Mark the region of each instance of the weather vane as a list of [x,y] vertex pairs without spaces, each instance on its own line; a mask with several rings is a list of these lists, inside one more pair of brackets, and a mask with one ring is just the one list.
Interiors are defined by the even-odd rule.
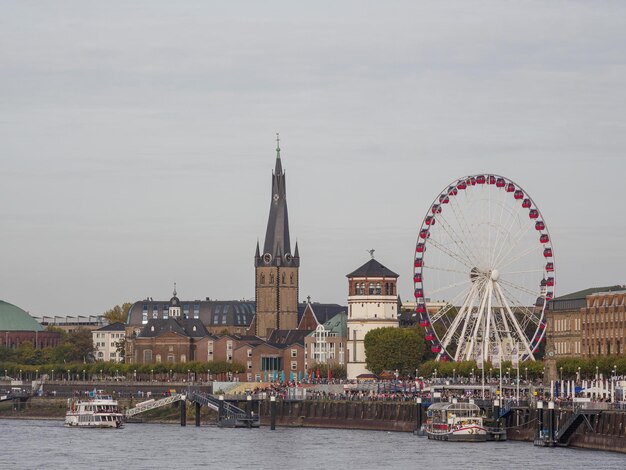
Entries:
[[369,249],[371,250],[366,250],[370,255],[373,260],[374,258],[374,254],[375,250],[373,249]]

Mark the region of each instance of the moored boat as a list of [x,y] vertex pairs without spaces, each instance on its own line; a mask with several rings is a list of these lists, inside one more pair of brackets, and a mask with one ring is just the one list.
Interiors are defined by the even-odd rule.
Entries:
[[74,399],[72,398],[68,399],[68,410],[66,414],[65,426],[72,427],[99,428],[120,428],[123,424],[123,414],[119,411],[118,402],[109,396],[95,395],[87,400]]
[[427,411],[427,420],[425,428],[428,438],[438,440],[464,442],[482,442],[487,440],[487,431],[483,424],[483,420],[481,409],[476,405],[472,403],[453,403],[444,402],[432,404]]

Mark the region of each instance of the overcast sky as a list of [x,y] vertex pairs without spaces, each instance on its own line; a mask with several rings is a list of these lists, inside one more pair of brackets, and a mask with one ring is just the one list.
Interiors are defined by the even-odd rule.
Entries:
[[292,241],[298,240],[301,258],[300,300],[347,303],[347,274],[369,259],[368,249],[375,248],[377,259],[400,275],[399,292],[403,299],[411,299],[414,248],[419,227],[431,202],[444,187],[461,176],[485,172],[501,174],[519,183],[540,206],[553,239],[557,269],[557,295],[593,286],[626,283],[626,221],[624,186],[626,171],[626,2],[614,1],[433,1],[345,2],[69,1],[0,1],[0,297],[36,315],[96,315],[119,303],[151,297],[168,300],[176,281],[181,299],[254,299],[253,257],[257,238],[263,243],[269,207],[276,132],[280,132]]

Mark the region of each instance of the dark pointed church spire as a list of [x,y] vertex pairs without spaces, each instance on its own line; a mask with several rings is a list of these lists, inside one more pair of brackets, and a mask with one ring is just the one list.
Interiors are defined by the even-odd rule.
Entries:
[[294,265],[294,258],[291,253],[287,206],[286,197],[286,180],[280,156],[280,140],[278,132],[277,134],[276,162],[272,178],[272,197],[270,205],[270,210],[263,250],[260,261],[261,265],[272,265],[276,266],[279,261],[281,265]]

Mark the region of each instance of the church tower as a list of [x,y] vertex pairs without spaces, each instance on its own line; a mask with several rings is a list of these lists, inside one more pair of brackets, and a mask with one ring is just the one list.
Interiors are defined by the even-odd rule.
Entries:
[[265,340],[273,329],[297,329],[299,270],[300,262],[297,243],[293,255],[290,246],[290,242],[286,196],[285,177],[281,162],[279,140],[277,135],[277,152],[274,172],[272,178],[272,196],[263,252],[261,254],[258,241],[255,256],[255,291],[256,303],[255,334]]

